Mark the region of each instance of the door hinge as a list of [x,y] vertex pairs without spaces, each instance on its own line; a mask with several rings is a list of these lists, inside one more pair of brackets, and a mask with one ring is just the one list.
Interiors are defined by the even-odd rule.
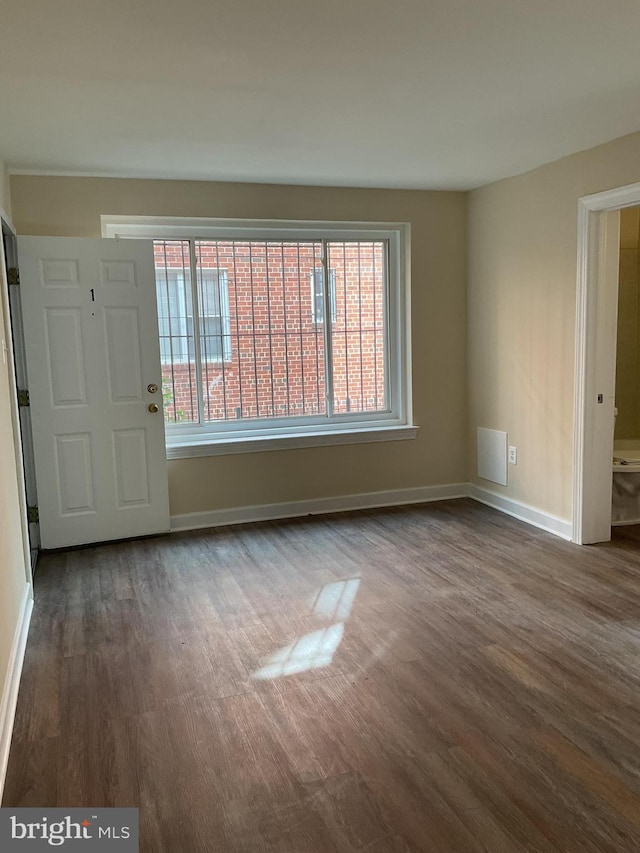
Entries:
[[30,407],[30,400],[29,391],[25,389],[18,389],[18,403],[19,407]]
[[9,286],[19,286],[20,282],[19,269],[16,267],[11,267],[7,269],[7,277]]
[[39,523],[39,511],[37,506],[29,506],[27,514],[29,523]]

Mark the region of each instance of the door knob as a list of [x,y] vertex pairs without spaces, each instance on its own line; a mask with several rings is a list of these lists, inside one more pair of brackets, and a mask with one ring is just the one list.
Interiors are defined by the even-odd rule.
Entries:
[[152,403],[148,405],[148,411],[152,413],[157,413],[159,409],[158,405],[156,403]]
[[155,383],[150,383],[147,387],[148,392],[151,393],[156,393],[158,390],[158,385]]

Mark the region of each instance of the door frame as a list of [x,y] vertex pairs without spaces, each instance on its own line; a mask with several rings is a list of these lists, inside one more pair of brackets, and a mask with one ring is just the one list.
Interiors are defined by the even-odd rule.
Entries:
[[[22,447],[22,441],[14,356],[14,344],[12,330],[9,297],[9,287],[7,278],[4,248],[4,243],[0,239],[0,275],[2,308],[4,319],[4,326],[3,333],[5,337],[10,388],[12,392],[10,401],[16,473],[20,508],[21,530],[23,546],[25,579],[30,588],[30,594],[33,595],[33,575],[32,571],[26,488],[24,473],[24,463]],[[14,236],[17,236],[11,220],[4,210],[0,207],[0,224],[6,226]]]
[[574,420],[573,499],[573,541],[580,545],[611,540],[611,524],[612,461],[614,422],[619,250],[619,210],[640,205],[640,182],[583,197],[578,200],[578,236]]
[[[26,364],[26,356],[20,292],[20,287],[13,284],[8,287],[9,310],[12,339],[15,381],[18,392],[18,406],[25,487],[27,507],[38,507],[32,428],[29,404],[25,407],[20,406],[19,392],[25,389],[28,395],[29,385]],[[17,236],[5,221],[2,221],[2,238],[5,255],[4,260],[5,269],[18,268],[17,243]],[[31,567],[34,574],[40,546],[39,525],[37,521],[30,520],[28,525]]]

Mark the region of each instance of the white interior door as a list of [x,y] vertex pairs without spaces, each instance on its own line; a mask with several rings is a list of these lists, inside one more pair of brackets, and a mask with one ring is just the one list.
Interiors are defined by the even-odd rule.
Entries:
[[55,548],[169,531],[168,483],[162,405],[161,376],[152,241],[65,238],[19,237],[20,278],[42,547]]

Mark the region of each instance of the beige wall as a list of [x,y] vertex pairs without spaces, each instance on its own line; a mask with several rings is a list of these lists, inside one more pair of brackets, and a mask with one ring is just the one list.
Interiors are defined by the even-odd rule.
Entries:
[[[21,524],[21,519],[12,417],[11,413],[13,394],[9,366],[0,356],[0,698],[7,681],[9,660],[13,642],[21,614],[21,607],[25,593],[26,576]],[[0,206],[7,214],[10,209],[10,200],[7,194],[8,181],[0,179]],[[0,352],[3,342],[7,340],[7,324],[3,306],[4,298],[0,299]],[[4,283],[0,277],[0,295],[4,296]],[[4,165],[0,164],[0,178],[4,178]],[[4,265],[4,255],[0,247],[0,264]]]
[[618,326],[616,360],[615,404],[618,410],[615,428],[615,440],[640,440],[640,242],[640,208],[635,207],[622,210],[620,216],[620,250],[618,308]]
[[171,513],[178,514],[241,506],[465,481],[466,473],[466,227],[467,199],[464,193],[346,189],[219,183],[113,179],[13,176],[12,181],[14,220],[19,234],[100,236],[100,214],[196,216],[328,220],[410,221],[412,228],[413,393],[415,422],[420,426],[418,439],[410,441],[302,449],[175,461],[169,464]]
[[[640,181],[640,134],[634,134],[474,191],[470,194],[469,225],[470,230],[468,311],[469,315],[468,358],[470,475],[478,484],[568,520],[572,512],[572,480],[577,223],[578,197]],[[477,426],[508,430],[510,443],[518,446],[518,465],[509,467],[509,486],[503,487],[481,481],[475,475],[475,436]]]
[[0,208],[8,217],[12,217],[12,212],[10,188],[10,178],[4,162],[0,157]]

